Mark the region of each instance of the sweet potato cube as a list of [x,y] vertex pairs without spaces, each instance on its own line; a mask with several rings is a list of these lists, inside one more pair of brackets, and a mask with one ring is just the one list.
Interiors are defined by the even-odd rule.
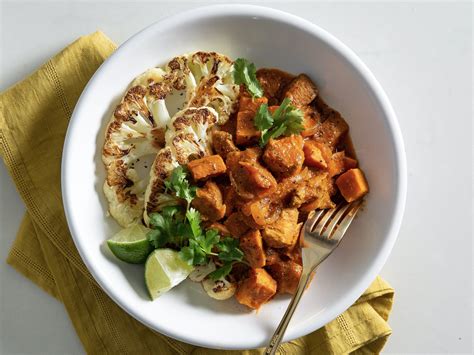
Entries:
[[213,156],[208,156],[189,162],[187,165],[190,171],[192,176],[195,181],[202,180],[225,173],[226,171],[226,166],[221,156],[217,155],[211,155]]
[[338,175],[342,173],[346,170],[344,161],[345,153],[344,151],[340,151],[342,152],[337,152],[333,154],[332,153],[331,159],[328,164],[328,169],[329,177],[332,177]]
[[240,238],[240,247],[244,254],[251,267],[256,268],[260,268],[265,266],[266,260],[265,252],[264,252],[261,234],[260,234],[259,230],[251,230]]
[[327,164],[323,157],[322,153],[315,141],[309,140],[305,142],[303,150],[304,150],[305,159],[304,163],[308,166],[314,167],[320,169],[325,169],[327,168]]
[[254,113],[255,114],[256,112],[262,104],[267,104],[269,100],[265,97],[258,98],[254,98],[247,96],[243,96],[243,94],[240,98],[239,103],[239,111],[250,111]]
[[257,309],[275,295],[277,288],[277,283],[263,268],[257,268],[255,269],[251,269],[247,278],[241,283],[236,292],[235,296],[238,302],[253,309]]
[[298,221],[298,210],[295,208],[288,208],[282,210],[280,217],[272,224],[265,227],[263,231],[263,238],[268,246],[276,248],[281,248],[286,247],[290,248],[294,246],[298,239],[299,234]]
[[315,85],[308,76],[304,74],[300,74],[294,79],[290,83],[287,87],[284,93],[284,97],[288,97],[292,102],[296,106],[304,106],[309,104],[317,97],[318,91]]
[[355,159],[345,156],[344,159],[344,166],[345,170],[354,169],[358,167],[358,161]]
[[346,172],[338,177],[336,181],[336,184],[345,200],[348,202],[352,202],[362,197],[369,192],[369,188],[367,182],[363,173],[360,169],[356,168],[357,169],[351,169]]
[[239,111],[237,115],[236,132],[235,140],[237,144],[242,145],[248,145],[257,142],[260,137],[260,131],[256,128],[254,124],[254,120],[255,112],[246,110],[244,111]]

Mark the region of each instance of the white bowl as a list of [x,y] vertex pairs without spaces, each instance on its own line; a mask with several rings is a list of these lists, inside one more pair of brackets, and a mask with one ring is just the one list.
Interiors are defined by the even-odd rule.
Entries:
[[403,213],[406,193],[406,162],[403,142],[395,114],[384,92],[372,74],[356,55],[337,39],[314,24],[290,14],[268,8],[244,5],[220,5],[200,8],[173,16],[152,25],[125,42],[98,70],[87,85],[76,106],[65,141],[62,165],[62,188],[64,207],[71,232],[79,252],[93,276],[110,297],[128,313],[146,325],[166,335],[192,344],[215,348],[238,349],[265,346],[287,307],[289,297],[280,296],[261,308],[258,313],[250,312],[233,300],[221,302],[210,299],[198,284],[187,281],[153,302],[148,299],[143,281],[143,267],[120,263],[103,250],[103,242],[119,229],[118,225],[106,215],[107,206],[102,191],[104,172],[101,160],[104,128],[114,107],[133,78],[148,68],[165,63],[175,55],[198,50],[219,51],[233,58],[246,57],[260,67],[276,67],[294,73],[306,72],[317,84],[324,99],[343,114],[351,128],[351,133],[361,165],[366,174],[371,189],[366,207],[353,224],[341,245],[320,267],[314,281],[306,292],[285,335],[284,342],[302,336],[323,326],[349,307],[373,281],[386,260],[396,239]]

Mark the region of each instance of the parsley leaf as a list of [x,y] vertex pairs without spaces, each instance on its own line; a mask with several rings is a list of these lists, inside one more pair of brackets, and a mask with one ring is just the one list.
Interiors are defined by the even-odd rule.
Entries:
[[299,134],[304,128],[302,123],[303,121],[303,112],[290,104],[290,99],[285,98],[277,110],[272,114],[269,112],[267,104],[262,104],[259,108],[254,119],[254,124],[257,129],[261,131],[260,147],[262,147],[266,145],[271,138],[276,138],[283,135],[287,136],[293,134]]
[[210,279],[215,281],[219,279],[221,279],[228,275],[231,272],[233,264],[231,263],[225,263],[223,266],[210,273],[208,276]]
[[233,75],[235,83],[239,85],[244,84],[247,88],[247,89],[253,97],[263,97],[263,90],[261,87],[259,82],[256,77],[256,68],[254,64],[243,58],[237,58],[234,63],[234,71]]

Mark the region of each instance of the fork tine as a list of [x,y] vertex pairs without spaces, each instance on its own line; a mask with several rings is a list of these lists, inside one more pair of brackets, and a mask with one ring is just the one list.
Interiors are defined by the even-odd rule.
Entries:
[[321,216],[324,214],[325,210],[320,210],[316,211],[313,211],[313,215],[309,218],[305,224],[305,230],[310,234],[314,227],[317,223]]
[[338,224],[338,223],[341,218],[353,205],[351,204],[347,204],[340,208],[337,213],[331,220],[324,232],[325,237],[330,238],[330,237]]
[[333,235],[332,238],[334,240],[338,243],[342,238],[355,217],[358,211],[362,205],[362,201],[359,201],[354,203],[350,204],[351,208],[340,222],[338,226],[336,227]]
[[325,227],[328,221],[330,221],[331,217],[335,214],[342,205],[342,203],[341,203],[336,206],[336,207],[332,209],[326,210],[326,213],[321,219],[318,223],[314,231],[318,233],[320,235],[322,235]]

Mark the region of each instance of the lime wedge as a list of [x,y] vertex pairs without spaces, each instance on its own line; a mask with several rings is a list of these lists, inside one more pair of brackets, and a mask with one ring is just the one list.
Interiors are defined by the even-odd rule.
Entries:
[[125,262],[135,264],[144,263],[147,257],[153,249],[146,237],[150,229],[140,224],[135,224],[120,231],[106,242],[113,254],[119,259]]
[[145,265],[145,281],[151,298],[154,299],[166,292],[187,278],[188,275],[192,272],[193,268],[181,259],[177,251],[170,249],[157,249],[149,255]]

